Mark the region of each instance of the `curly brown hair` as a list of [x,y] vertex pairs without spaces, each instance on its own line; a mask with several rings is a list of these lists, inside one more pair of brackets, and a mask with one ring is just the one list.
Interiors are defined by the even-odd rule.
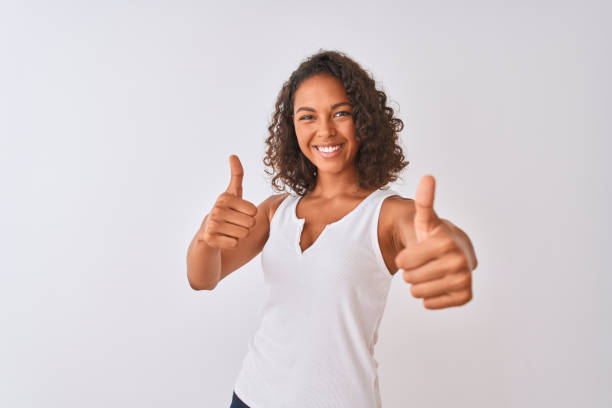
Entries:
[[353,117],[355,125],[355,138],[360,144],[355,160],[360,187],[364,189],[381,188],[397,179],[400,171],[410,163],[405,160],[397,135],[404,127],[401,119],[394,117],[394,110],[386,105],[387,99],[386,93],[376,88],[375,80],[356,62],[342,52],[321,50],[303,61],[284,84],[279,93],[275,105],[275,111],[268,129],[270,135],[266,138],[267,150],[263,163],[272,170],[265,169],[267,176],[273,176],[271,181],[274,191],[282,192],[288,186],[301,197],[315,188],[317,168],[302,152],[299,146],[293,122],[294,95],[300,84],[306,79],[316,74],[325,73],[338,78],[342,83],[353,106]]

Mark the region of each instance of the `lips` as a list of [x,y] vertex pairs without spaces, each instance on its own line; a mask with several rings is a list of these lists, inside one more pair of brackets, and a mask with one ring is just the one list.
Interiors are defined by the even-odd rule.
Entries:
[[[338,155],[341,150],[342,152],[343,146],[344,148],[345,143],[339,143],[341,144],[329,145],[317,145],[313,146],[314,148],[321,157],[326,158],[332,158]],[[324,151],[319,149],[318,146],[325,147],[333,147],[338,146],[336,149],[328,151]]]

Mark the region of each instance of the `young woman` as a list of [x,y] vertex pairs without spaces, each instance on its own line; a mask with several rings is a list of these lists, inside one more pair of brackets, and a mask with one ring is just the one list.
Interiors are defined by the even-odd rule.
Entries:
[[201,225],[188,250],[187,271],[191,288],[211,290],[224,278],[260,253],[268,294],[260,312],[260,326],[251,338],[234,390],[231,408],[323,407],[380,408],[381,404],[374,348],[392,277],[401,268],[403,280],[412,285],[410,294],[423,300],[424,308],[436,309],[462,305],[472,299],[471,274],[477,263],[470,240],[465,233],[448,221],[438,217],[433,209],[435,179],[428,175],[421,179],[414,200],[402,197],[387,186],[406,165],[397,134],[404,126],[387,104],[385,93],[376,89],[374,80],[354,61],[340,52],[322,51],[306,59],[291,76],[280,91],[266,143],[268,147],[264,160],[274,188],[281,192],[287,185],[291,192],[272,195],[257,206],[242,198],[243,169],[237,156],[230,156],[231,179],[227,190],[220,195]]

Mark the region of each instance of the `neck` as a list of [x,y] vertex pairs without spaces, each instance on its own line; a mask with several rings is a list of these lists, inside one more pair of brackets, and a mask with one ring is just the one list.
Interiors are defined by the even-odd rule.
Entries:
[[358,175],[355,167],[344,169],[340,172],[334,173],[317,171],[317,175],[316,186],[310,194],[312,196],[319,197],[325,199],[329,199],[349,194],[360,193],[364,191],[359,185]]

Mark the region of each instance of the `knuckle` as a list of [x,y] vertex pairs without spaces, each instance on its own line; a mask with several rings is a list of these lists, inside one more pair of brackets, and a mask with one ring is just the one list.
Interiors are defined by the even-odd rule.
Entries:
[[469,266],[469,264],[467,256],[462,252],[461,253],[459,257],[459,268],[462,269],[467,269]]
[[459,290],[460,289],[464,289],[470,287],[471,283],[470,275],[466,274],[461,274],[461,275],[455,278],[454,279],[453,285],[453,289]]
[[449,235],[448,235],[443,238],[441,245],[442,249],[444,252],[448,252],[454,249],[456,244],[453,238]]
[[401,255],[401,251],[400,254],[399,254],[394,258],[394,262],[398,269],[401,268],[403,257]]
[[215,247],[217,246],[217,243],[215,241],[214,237],[211,233],[207,232],[206,231],[203,235],[203,240],[206,244],[210,246]]
[[466,257],[462,254],[457,254],[459,255],[454,256],[451,262],[451,269],[456,272],[467,268],[467,261]]
[[254,216],[257,212],[257,207],[253,204],[248,201],[245,201],[243,200],[246,205],[246,209],[249,215]]
[[395,258],[394,261],[398,267],[398,268],[402,268],[406,266],[406,261],[410,259],[409,251],[404,248],[398,254]]
[[464,304],[468,302],[472,299],[472,295],[471,291],[462,291],[457,297],[457,298],[460,303],[460,304]]
[[467,273],[462,276],[461,282],[463,286],[464,287],[468,288],[471,287],[471,282],[472,284],[471,278],[471,274]]
[[243,238],[247,237],[249,234],[249,229],[245,228],[241,228],[240,233],[240,237]]
[[206,231],[216,231],[218,228],[219,224],[217,220],[210,217],[206,225]]
[[229,193],[225,192],[223,192],[219,197],[219,202],[223,204],[224,205],[228,204],[232,199],[233,195]]
[[218,206],[214,206],[210,213],[210,215],[209,219],[213,220],[217,220],[218,219],[221,217],[221,208]]

